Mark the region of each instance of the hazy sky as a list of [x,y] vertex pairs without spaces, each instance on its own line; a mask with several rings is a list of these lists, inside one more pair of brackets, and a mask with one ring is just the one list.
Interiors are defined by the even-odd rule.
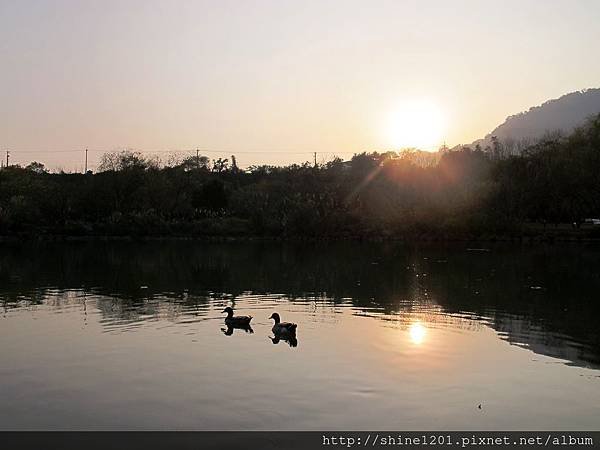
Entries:
[[100,151],[127,148],[149,150],[203,149],[237,154],[241,166],[259,162],[280,163],[313,159],[308,152],[321,151],[319,158],[365,150],[389,149],[393,145],[385,128],[395,110],[407,102],[424,101],[437,106],[445,121],[444,139],[450,145],[469,142],[486,134],[511,114],[569,92],[600,85],[600,2],[595,0],[441,1],[306,1],[133,1],[30,1],[0,0],[0,151],[11,150],[11,163],[40,160],[52,168],[82,169],[84,147],[90,148],[91,167]]

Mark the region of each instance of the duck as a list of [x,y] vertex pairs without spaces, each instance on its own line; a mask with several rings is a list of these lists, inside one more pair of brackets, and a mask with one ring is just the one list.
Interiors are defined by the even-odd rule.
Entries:
[[268,318],[274,320],[275,322],[273,326],[272,331],[275,335],[291,335],[296,333],[297,324],[293,323],[285,322],[281,322],[279,314],[275,312]]
[[236,327],[248,327],[253,316],[234,316],[232,307],[226,307],[221,313],[227,313],[227,317],[225,319],[225,324],[229,326]]

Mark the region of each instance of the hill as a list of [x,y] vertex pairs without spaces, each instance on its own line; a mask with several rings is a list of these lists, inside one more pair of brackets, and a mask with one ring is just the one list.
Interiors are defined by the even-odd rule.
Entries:
[[496,136],[500,142],[511,147],[520,148],[546,135],[558,133],[565,135],[569,134],[574,128],[583,124],[589,117],[600,113],[600,89],[596,88],[574,92],[564,95],[559,98],[547,101],[539,106],[535,106],[526,111],[508,117],[504,122],[483,138],[472,143],[473,147],[479,144],[483,148],[492,145],[492,137]]

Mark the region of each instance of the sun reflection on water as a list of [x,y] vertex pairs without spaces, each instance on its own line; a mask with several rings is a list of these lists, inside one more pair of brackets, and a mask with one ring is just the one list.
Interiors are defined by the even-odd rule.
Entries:
[[427,331],[424,325],[420,322],[416,322],[411,324],[409,328],[409,333],[411,342],[418,345],[424,341]]

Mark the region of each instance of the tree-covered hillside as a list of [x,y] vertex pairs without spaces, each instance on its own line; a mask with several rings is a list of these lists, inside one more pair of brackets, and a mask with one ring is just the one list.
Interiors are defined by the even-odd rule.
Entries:
[[538,139],[557,134],[568,135],[576,128],[583,125],[588,119],[600,113],[600,88],[573,92],[556,99],[549,100],[538,106],[533,107],[526,111],[510,116],[500,125],[482,139],[474,142],[471,146],[489,147],[493,145],[493,137],[497,138],[515,154]]
[[[170,165],[162,166],[138,153],[125,152],[104,155],[101,172],[91,174],[47,173],[42,165],[34,163],[26,167],[11,166],[0,171],[0,236],[73,235],[150,236],[248,236],[328,238],[363,237],[431,238],[440,239],[519,236],[538,233],[552,224],[573,224],[574,233],[586,219],[600,217],[600,115],[567,137],[543,140],[529,147],[521,154],[512,156],[503,152],[500,140],[490,152],[465,147],[443,153],[435,164],[423,165],[413,152],[356,154],[350,161],[334,160],[322,165],[258,166],[242,171],[233,160],[191,157]],[[589,229],[586,233],[593,235],[596,229]]]

